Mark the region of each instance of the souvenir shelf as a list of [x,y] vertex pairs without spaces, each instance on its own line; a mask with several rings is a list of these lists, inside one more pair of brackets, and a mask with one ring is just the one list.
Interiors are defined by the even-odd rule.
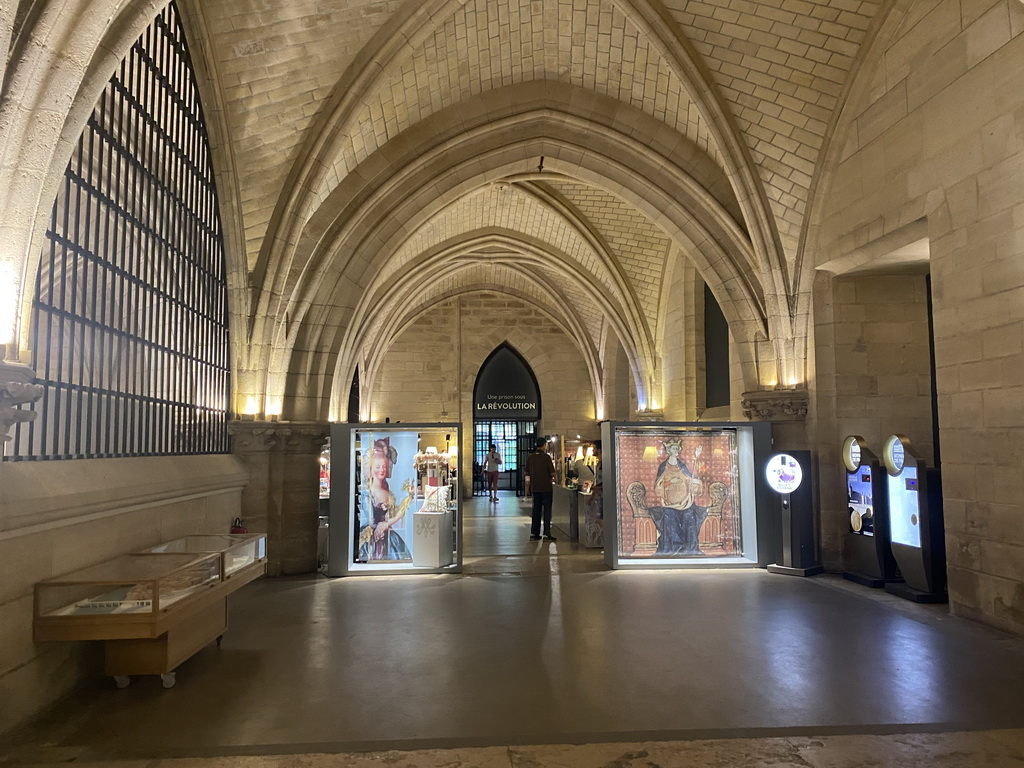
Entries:
[[219,643],[227,627],[227,596],[266,572],[266,536],[261,534],[246,536],[188,536],[145,551],[127,555],[35,584],[34,637],[36,641],[105,640],[105,669],[122,689],[129,684],[131,675],[159,674],[166,689],[175,685],[175,668],[213,640]]

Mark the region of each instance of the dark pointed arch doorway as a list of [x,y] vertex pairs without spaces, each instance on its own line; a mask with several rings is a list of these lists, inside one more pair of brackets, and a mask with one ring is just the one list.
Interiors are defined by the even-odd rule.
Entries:
[[[491,444],[495,445],[502,458],[502,469],[499,475],[499,490],[514,491],[516,496],[522,496],[525,488],[524,468],[527,454],[532,450],[537,433],[537,425],[541,416],[541,399],[540,390],[532,370],[523,357],[509,343],[503,343],[496,348],[481,365],[474,387],[474,465],[482,467]],[[482,473],[474,473],[474,495],[486,492],[486,482]]]

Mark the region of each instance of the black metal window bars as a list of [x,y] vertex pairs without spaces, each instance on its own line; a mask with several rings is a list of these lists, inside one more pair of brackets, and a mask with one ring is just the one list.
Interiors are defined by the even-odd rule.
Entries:
[[172,1],[141,36],[110,81],[79,139],[55,202],[37,277],[32,326],[32,365],[45,389],[38,421],[17,426],[9,460],[27,460],[143,456],[226,452],[230,364],[224,247],[213,170],[197,85],[176,8]]

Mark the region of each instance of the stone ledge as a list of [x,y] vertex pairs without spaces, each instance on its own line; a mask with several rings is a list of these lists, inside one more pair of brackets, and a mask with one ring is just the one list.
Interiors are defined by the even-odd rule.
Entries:
[[0,532],[54,522],[69,522],[86,515],[113,510],[128,511],[132,508],[198,495],[208,495],[226,490],[243,488],[248,483],[248,473],[237,458],[227,454],[41,461],[35,462],[4,462],[0,468],[0,483],[4,489],[0,511]]

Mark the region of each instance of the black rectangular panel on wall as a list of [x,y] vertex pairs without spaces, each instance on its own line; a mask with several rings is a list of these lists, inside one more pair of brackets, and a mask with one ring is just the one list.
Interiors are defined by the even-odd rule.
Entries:
[[727,321],[718,303],[709,287],[705,285],[704,292],[704,329],[706,376],[706,407],[727,406],[731,403],[730,386],[730,365],[729,330]]
[[77,144],[55,201],[36,278],[31,328],[32,364],[45,393],[33,409],[41,414],[35,422],[18,425],[8,460],[92,458],[226,452],[230,362],[224,247],[213,171],[198,90],[175,5],[171,3],[159,14],[123,60],[101,96]]

